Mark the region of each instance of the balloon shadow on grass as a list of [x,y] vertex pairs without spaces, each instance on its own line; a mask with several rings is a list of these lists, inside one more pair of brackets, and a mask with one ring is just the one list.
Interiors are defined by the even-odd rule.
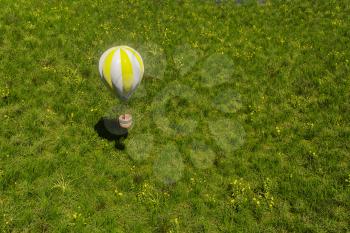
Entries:
[[[128,132],[127,130],[120,127],[118,122],[114,119],[100,118],[100,120],[95,124],[94,129],[101,138],[106,139],[109,141],[115,141],[115,148],[119,150],[124,150],[126,145],[122,142],[128,137]],[[113,126],[113,131],[107,127],[114,125]]]

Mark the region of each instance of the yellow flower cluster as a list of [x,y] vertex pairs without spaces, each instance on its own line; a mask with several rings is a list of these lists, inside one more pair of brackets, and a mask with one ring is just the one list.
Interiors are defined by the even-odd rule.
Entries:
[[249,184],[247,183],[241,178],[240,180],[235,179],[231,184],[232,190],[230,202],[233,205],[239,205],[248,201],[251,192],[251,188]]
[[215,195],[205,194],[204,197],[205,195],[205,199],[207,203],[213,204],[217,203],[217,198],[216,200]]
[[57,71],[53,66],[47,65],[43,65],[42,68],[42,70],[49,72],[51,72],[56,73]]
[[7,215],[8,214],[3,214],[3,217],[5,225],[9,225],[12,224],[13,220],[13,218],[12,217]]
[[77,220],[80,216],[81,218],[81,213],[74,212],[72,215],[73,220]]
[[123,195],[122,191],[121,193],[117,188],[114,190],[114,193],[120,197],[124,196]]
[[270,179],[268,178],[266,178],[264,182],[264,187],[263,196],[269,207],[270,208],[274,207],[274,197],[270,194],[271,184],[272,183]]
[[179,229],[180,231],[179,227],[180,225],[178,217],[174,217],[176,218],[171,219],[171,221],[170,221],[172,226],[171,227],[168,232],[170,233],[173,232],[180,232]]
[[350,174],[349,174],[347,179],[345,179],[345,181],[350,188]]
[[344,25],[344,24],[343,20],[337,19],[335,19],[331,21],[332,26],[339,27],[343,25]]
[[231,187],[231,196],[229,201],[231,205],[235,208],[239,207],[243,205],[251,203],[252,204],[257,208],[264,207],[273,208],[275,205],[274,198],[271,194],[270,192],[271,186],[271,180],[268,178],[266,178],[263,184],[263,192],[259,191],[259,192],[252,189],[250,184],[242,179],[237,180],[237,179],[230,183]]
[[280,128],[277,126],[275,127],[276,129],[277,134],[280,134],[281,132]]
[[1,86],[0,92],[0,96],[1,98],[5,98],[9,96],[10,94],[10,89],[6,86],[2,87]]
[[[155,205],[159,205],[160,199],[161,198],[159,194],[153,185],[146,183],[145,182],[142,186],[141,190],[137,193],[137,197],[140,202],[154,206]],[[166,192],[164,192],[164,196],[166,197],[171,196]]]

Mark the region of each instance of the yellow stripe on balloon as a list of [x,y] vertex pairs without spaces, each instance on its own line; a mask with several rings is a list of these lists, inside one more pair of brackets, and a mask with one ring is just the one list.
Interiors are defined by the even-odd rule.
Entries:
[[122,78],[123,86],[123,90],[127,92],[128,92],[132,89],[133,81],[133,73],[132,64],[128,55],[126,51],[123,50],[125,49],[120,49],[121,63]]
[[103,68],[103,72],[105,79],[110,87],[111,88],[113,89],[112,79],[111,78],[111,74],[112,60],[115,53],[117,49],[113,49],[106,57],[105,61],[104,62]]
[[128,47],[125,47],[125,49],[126,49],[132,53],[136,58],[140,65],[141,71],[141,73],[144,69],[144,67],[142,59],[139,54],[132,49]]

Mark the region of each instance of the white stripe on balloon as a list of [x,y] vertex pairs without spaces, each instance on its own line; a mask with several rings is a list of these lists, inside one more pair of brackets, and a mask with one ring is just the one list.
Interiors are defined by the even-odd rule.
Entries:
[[121,96],[124,96],[123,91],[123,87],[121,67],[120,50],[120,48],[118,48],[118,49],[115,53],[112,60],[111,71],[111,79],[114,87],[118,92]]

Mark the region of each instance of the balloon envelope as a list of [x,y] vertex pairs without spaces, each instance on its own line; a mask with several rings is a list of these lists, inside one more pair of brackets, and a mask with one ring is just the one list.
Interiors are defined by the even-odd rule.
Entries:
[[100,76],[102,80],[110,90],[123,100],[129,99],[140,83],[142,79],[144,72],[144,68],[143,61],[139,53],[133,49],[127,46],[117,46],[109,49],[103,53],[100,59],[99,64],[99,70]]

